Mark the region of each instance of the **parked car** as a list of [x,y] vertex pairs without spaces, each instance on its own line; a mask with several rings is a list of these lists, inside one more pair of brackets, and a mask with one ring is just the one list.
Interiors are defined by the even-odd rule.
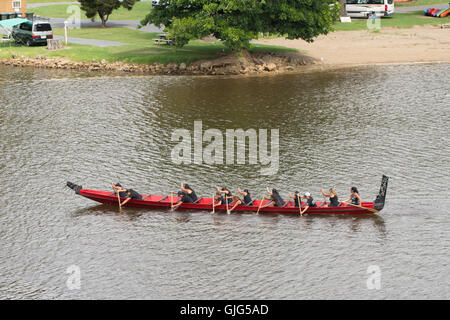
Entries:
[[29,46],[36,44],[47,45],[47,39],[53,39],[53,33],[52,28],[50,23],[46,21],[28,21],[18,25],[14,26],[12,30],[12,36],[15,42],[25,44]]

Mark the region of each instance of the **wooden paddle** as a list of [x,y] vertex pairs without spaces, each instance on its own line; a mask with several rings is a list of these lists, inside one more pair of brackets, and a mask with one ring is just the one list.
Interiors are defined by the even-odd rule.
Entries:
[[299,214],[302,215],[301,208],[301,202],[299,194],[297,194],[297,198],[299,207]]
[[[324,201],[321,205],[321,207],[324,207],[326,204],[326,200],[327,200],[326,196],[322,197],[324,198]],[[330,202],[331,204],[331,199]]]
[[257,211],[257,214],[259,214],[260,209],[262,205],[264,199],[264,195],[263,195],[259,205],[259,207]]
[[178,205],[173,203],[173,199],[174,195],[173,197],[174,192],[172,190],[171,195],[172,193],[171,200],[171,210],[172,212],[176,210],[182,203],[178,204]]
[[230,214],[231,213],[228,208],[228,198],[230,198],[226,195],[225,194],[225,198],[226,206],[227,214]]
[[214,199],[215,195],[213,193],[212,202],[213,214],[215,214],[215,197]]
[[363,209],[370,211],[374,213],[378,213],[380,211],[375,209],[365,207],[358,205],[356,205],[354,204],[341,201],[338,202],[343,203],[353,206]]
[[[117,191],[118,202],[119,206],[119,210],[121,213],[122,209],[122,205],[121,204],[119,192]],[[116,190],[113,186],[113,191],[116,192]]]
[[171,211],[173,211],[173,191],[171,191]]

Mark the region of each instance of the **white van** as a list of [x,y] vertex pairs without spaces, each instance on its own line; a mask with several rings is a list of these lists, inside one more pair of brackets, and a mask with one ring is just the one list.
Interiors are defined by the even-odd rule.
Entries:
[[367,18],[372,15],[376,15],[376,17],[389,16],[394,15],[394,0],[346,0],[346,7],[347,15],[351,17],[358,18]]
[[19,25],[14,26],[12,30],[12,36],[15,42],[25,44],[29,46],[36,44],[47,45],[47,39],[53,39],[53,31],[51,26],[49,22],[45,21],[34,20],[25,22]]

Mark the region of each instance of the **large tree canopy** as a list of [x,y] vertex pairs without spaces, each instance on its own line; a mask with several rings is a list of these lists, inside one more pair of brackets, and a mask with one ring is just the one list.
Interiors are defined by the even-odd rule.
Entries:
[[212,34],[217,38],[223,40],[226,46],[233,50],[248,48],[250,40],[257,38],[260,33],[271,33],[285,35],[289,39],[303,39],[311,43],[316,36],[323,34],[327,34],[331,29],[338,16],[340,5],[334,0],[161,0],[141,22],[142,26],[151,23],[158,25],[164,25],[169,33],[169,37],[175,40],[176,46],[182,46],[186,44],[192,39],[197,39]]
[[78,0],[81,4],[81,8],[86,14],[87,18],[93,19],[98,14],[102,22],[102,25],[105,27],[108,19],[113,10],[120,8],[121,6],[130,10],[131,10],[136,1],[140,0]]

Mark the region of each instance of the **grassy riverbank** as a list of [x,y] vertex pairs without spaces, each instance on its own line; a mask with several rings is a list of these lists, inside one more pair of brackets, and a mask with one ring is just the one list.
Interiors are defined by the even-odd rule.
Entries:
[[[68,31],[70,37],[116,41],[126,43],[125,45],[108,47],[99,47],[87,45],[79,45],[69,43],[67,47],[61,50],[53,51],[49,51],[44,47],[33,47],[19,46],[4,44],[0,46],[0,58],[8,58],[14,55],[19,56],[34,57],[38,55],[44,55],[50,57],[63,57],[75,61],[91,61],[94,59],[98,61],[104,60],[108,62],[114,62],[119,61],[129,63],[147,64],[158,63],[166,64],[173,63],[179,64],[183,62],[187,64],[200,60],[213,59],[221,56],[228,51],[221,42],[214,42],[192,41],[184,47],[179,49],[164,45],[155,45],[152,40],[157,34],[124,28],[108,28],[96,27],[92,28],[74,29]],[[258,44],[251,47],[250,52],[296,52],[299,50],[280,46],[268,45],[260,45]],[[63,34],[63,29],[54,29],[54,34],[59,35]]]

